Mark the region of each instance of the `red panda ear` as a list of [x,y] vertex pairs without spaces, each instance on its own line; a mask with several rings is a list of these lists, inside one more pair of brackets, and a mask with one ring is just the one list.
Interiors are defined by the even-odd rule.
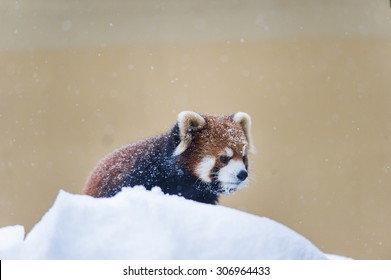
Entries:
[[251,129],[251,118],[249,115],[249,114],[243,112],[239,112],[235,114],[232,117],[235,122],[239,123],[244,131],[249,147],[249,151],[253,153],[255,153],[255,148],[252,144]]
[[200,114],[190,111],[183,111],[178,114],[177,120],[179,129],[180,143],[176,148],[173,154],[175,156],[179,155],[185,151],[189,146],[193,138],[192,132],[196,131],[202,128],[205,124],[205,120]]

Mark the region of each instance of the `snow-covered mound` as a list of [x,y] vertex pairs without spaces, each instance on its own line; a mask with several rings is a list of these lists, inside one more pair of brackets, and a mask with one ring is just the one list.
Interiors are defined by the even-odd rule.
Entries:
[[0,259],[10,258],[11,259],[19,258],[19,254],[20,248],[23,243],[24,238],[25,234],[24,227],[19,225],[15,225],[17,226],[9,226],[1,228],[0,229]]
[[284,226],[267,218],[260,217],[222,206],[208,205],[184,199],[176,196],[164,195],[158,188],[148,191],[141,187],[127,188],[114,197],[98,199],[83,195],[75,195],[61,191],[52,207],[35,226],[23,241],[24,231],[22,226],[0,228],[0,258],[43,259],[323,259],[327,257],[305,238]]

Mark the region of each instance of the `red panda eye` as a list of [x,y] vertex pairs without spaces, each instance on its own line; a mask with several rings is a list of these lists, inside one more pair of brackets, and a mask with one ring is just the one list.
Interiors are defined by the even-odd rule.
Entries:
[[229,162],[230,158],[227,156],[220,156],[220,158],[219,158],[221,163],[226,164]]

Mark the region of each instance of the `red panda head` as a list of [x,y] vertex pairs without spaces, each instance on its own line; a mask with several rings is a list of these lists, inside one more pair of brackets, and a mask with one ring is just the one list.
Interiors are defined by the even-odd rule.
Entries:
[[232,115],[201,115],[197,113],[188,111],[183,111],[178,116],[178,123],[180,142],[176,148],[173,155],[179,157],[179,161],[185,166],[201,181],[212,187],[213,193],[230,193],[243,186],[248,182],[248,154],[253,150],[250,132],[251,128],[251,118],[247,113],[239,112]]

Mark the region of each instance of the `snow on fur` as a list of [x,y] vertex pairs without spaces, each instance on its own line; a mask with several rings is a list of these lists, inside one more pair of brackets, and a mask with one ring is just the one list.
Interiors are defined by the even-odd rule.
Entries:
[[52,207],[35,226],[23,241],[24,230],[22,226],[0,228],[0,244],[11,240],[11,246],[0,246],[0,259],[25,259],[326,259],[325,255],[321,252],[309,241],[300,235],[275,221],[221,206],[203,204],[172,195],[164,195],[157,187],[148,192],[143,187],[127,188],[112,198],[95,198],[85,195],[76,195],[61,191]]

